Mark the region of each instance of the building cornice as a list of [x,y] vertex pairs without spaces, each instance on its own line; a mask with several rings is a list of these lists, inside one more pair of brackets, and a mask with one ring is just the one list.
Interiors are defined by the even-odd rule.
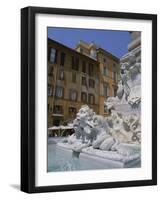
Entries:
[[98,61],[94,59],[79,52],[67,46],[56,41],[52,39],[48,38],[48,43],[49,41],[52,45],[52,43],[60,46],[72,52],[73,53],[79,55],[77,56],[81,56],[85,58],[86,59],[92,60],[90,61],[97,63],[95,64],[99,64],[99,62]]

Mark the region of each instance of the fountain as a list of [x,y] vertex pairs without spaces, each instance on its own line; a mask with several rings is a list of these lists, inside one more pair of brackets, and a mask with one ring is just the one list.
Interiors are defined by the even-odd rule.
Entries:
[[66,140],[58,142],[57,145],[65,149],[69,149],[73,152],[73,156],[77,156],[78,158],[82,155],[87,155],[98,159],[104,159],[109,162],[110,161],[115,163],[120,162],[122,167],[133,167],[140,166],[141,158],[141,123],[140,119],[141,105],[141,67],[140,63],[136,61],[135,55],[133,53],[129,53],[127,62],[121,63],[120,70],[120,79],[119,83],[116,97],[110,97],[104,102],[107,112],[109,113],[108,117],[99,116],[91,109],[86,105],[82,106],[77,114],[76,118],[73,122],[74,134],[72,135]]

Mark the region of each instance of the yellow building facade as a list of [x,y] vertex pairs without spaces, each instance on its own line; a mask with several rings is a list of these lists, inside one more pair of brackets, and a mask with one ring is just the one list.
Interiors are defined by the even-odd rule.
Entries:
[[82,41],[76,46],[76,49],[72,49],[51,39],[48,39],[48,86],[48,96],[47,100],[48,104],[47,106],[48,116],[48,127],[61,125],[65,125],[72,121],[75,117],[81,106],[85,104],[92,108],[96,114],[106,116],[107,114],[104,108],[104,101],[110,96],[116,96],[117,86],[118,82],[119,66],[119,59],[110,53],[101,48],[97,48],[97,47],[94,43],[89,44]]
[[82,105],[87,104],[91,108],[97,113],[99,112],[99,77],[98,62],[95,60],[78,52],[55,41],[48,39],[48,103],[47,107],[48,113],[48,127],[55,125],[65,125],[73,120],[76,116],[76,114]]
[[81,40],[80,40],[77,46],[76,47],[76,51],[77,51],[89,57],[90,57],[98,62],[99,74],[99,114],[102,115],[106,116],[107,114],[104,108],[104,103],[106,99],[110,96],[116,96],[117,88],[119,77],[119,59],[115,56],[113,55],[109,52],[99,47],[98,47],[93,43],[87,43]]

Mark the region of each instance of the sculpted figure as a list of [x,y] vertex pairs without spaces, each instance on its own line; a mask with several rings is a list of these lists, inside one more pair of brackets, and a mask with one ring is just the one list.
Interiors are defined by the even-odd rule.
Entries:
[[134,53],[129,53],[128,60],[127,62],[121,63],[120,68],[120,79],[118,83],[117,97],[109,97],[106,101],[105,103],[107,110],[115,109],[115,105],[120,104],[126,104],[126,103],[130,105],[132,109],[136,109],[140,106],[141,100],[141,66],[140,62],[136,61],[136,57]]
[[126,131],[124,127],[123,121],[123,117],[121,113],[117,113],[116,111],[112,111],[111,117],[110,115],[107,119],[108,121],[110,120],[112,124],[112,126],[110,128],[110,135],[116,140],[120,143],[127,143],[131,142],[132,134],[132,132]]
[[95,118],[96,114],[92,111],[94,110],[90,109],[87,105],[83,105],[77,114],[77,116],[73,123],[74,128],[75,132],[76,138],[81,140],[82,143],[89,143],[91,144],[94,139],[96,139],[97,132],[95,128],[94,116]]
[[123,90],[123,94],[124,94],[126,100],[127,100],[130,93],[130,88],[127,82],[129,78],[129,73],[127,69],[129,67],[129,63],[123,63],[122,65],[121,63],[120,70],[120,76]]

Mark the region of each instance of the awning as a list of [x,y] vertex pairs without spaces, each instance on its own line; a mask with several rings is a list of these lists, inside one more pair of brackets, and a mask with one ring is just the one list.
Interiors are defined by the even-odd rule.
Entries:
[[65,115],[61,114],[57,114],[55,113],[53,114],[52,115],[52,116],[63,117]]
[[60,130],[60,127],[58,126],[55,126],[48,128],[48,130]]
[[65,126],[62,125],[58,126],[54,126],[47,129],[50,130],[62,130],[73,129],[73,126],[69,125],[71,126]]

